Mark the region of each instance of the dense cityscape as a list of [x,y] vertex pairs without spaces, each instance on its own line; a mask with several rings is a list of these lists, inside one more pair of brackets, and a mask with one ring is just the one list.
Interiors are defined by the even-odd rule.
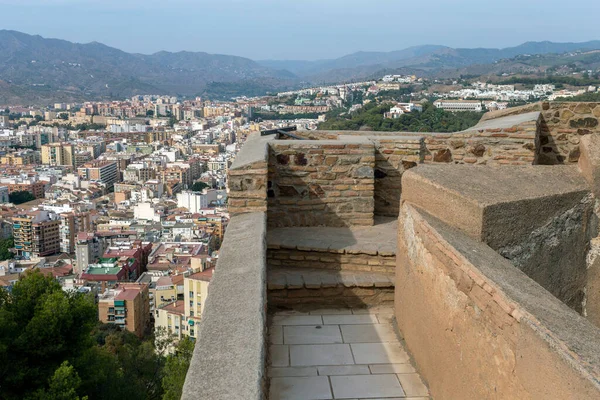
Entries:
[[[130,5],[106,5],[106,38],[114,37],[111,19],[127,14],[143,51],[126,51],[94,41],[80,43],[0,29],[0,400],[166,400],[443,399],[590,398],[600,397],[600,227],[600,42],[526,42],[513,47],[493,48],[419,44],[391,51],[361,51],[354,30],[374,42],[390,35],[375,32],[396,6],[386,5],[374,20],[347,12],[331,15],[312,4],[310,19],[299,8],[275,19],[261,2],[266,32],[249,35],[255,14],[244,4],[220,14],[207,6],[192,24],[219,24],[219,32],[201,38],[172,33],[166,5],[150,4],[142,26]],[[189,51],[149,51],[165,44],[165,36],[175,49],[197,41],[213,49],[230,41],[247,57]],[[83,11],[70,4],[31,6],[37,14],[53,9]],[[304,22],[282,34],[279,23],[293,15]],[[144,34],[153,18],[163,22],[166,30]],[[232,15],[243,10],[243,34]],[[306,40],[306,54],[293,48],[296,40]],[[126,28],[115,43],[129,43]],[[321,26],[328,25],[335,35],[321,33]],[[198,5],[185,4],[191,16]]]
[[[237,97],[230,101],[186,100],[164,95],[141,95],[119,101],[50,104],[46,106],[6,106],[0,116],[0,201],[1,246],[0,285],[14,296],[37,281],[51,281],[65,293],[80,293],[91,301],[88,306],[97,310],[87,323],[103,350],[109,337],[121,343],[118,348],[133,340],[137,343],[129,356],[136,362],[148,362],[140,352],[144,343],[154,349],[151,359],[161,371],[162,384],[127,394],[116,386],[100,389],[82,373],[84,391],[95,390],[103,396],[129,396],[144,398],[178,398],[183,384],[181,372],[187,370],[210,284],[230,217],[228,210],[228,170],[247,137],[258,132],[289,127],[301,130],[329,129],[462,131],[476,124],[484,111],[502,110],[518,104],[596,92],[596,88],[556,91],[554,85],[536,85],[530,90],[515,89],[515,85],[498,85],[479,82],[434,82],[414,76],[387,75],[378,80],[303,89],[259,97]],[[25,387],[25,374],[8,386],[15,396],[32,391],[36,386]],[[63,374],[73,374],[72,365],[82,361],[76,359],[61,366]],[[142,372],[135,379],[142,388],[150,378]],[[22,358],[29,351],[16,349],[10,357]],[[437,125],[427,125],[428,117],[436,120]],[[125,333],[137,339],[124,339]],[[118,354],[115,363],[124,362]],[[397,125],[405,121],[414,125]]]

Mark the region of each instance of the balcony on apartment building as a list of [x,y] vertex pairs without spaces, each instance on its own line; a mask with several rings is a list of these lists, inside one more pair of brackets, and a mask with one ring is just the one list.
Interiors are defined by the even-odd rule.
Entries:
[[[547,112],[563,112],[540,104],[540,110],[524,109],[521,114],[489,116],[475,128],[455,134],[305,131],[274,135],[251,135],[229,170],[229,209],[232,214],[200,324],[195,352],[186,379],[182,399],[345,399],[506,398],[591,399],[600,397],[600,308],[597,253],[599,246],[593,181],[595,168],[600,166],[600,141],[591,135],[580,142],[580,170],[570,158],[571,165],[538,165],[551,153],[542,148],[556,132],[544,119]],[[556,148],[553,160],[560,162],[561,148]]]

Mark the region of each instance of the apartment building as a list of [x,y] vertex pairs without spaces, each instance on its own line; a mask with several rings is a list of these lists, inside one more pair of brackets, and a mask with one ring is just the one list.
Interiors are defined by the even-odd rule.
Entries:
[[137,277],[137,271],[139,267],[139,264],[136,259],[124,257],[118,258],[113,257],[109,258],[101,257],[97,264],[89,264],[85,269],[81,275],[81,279],[86,281],[99,282],[109,286],[113,286],[123,281],[135,280]]
[[41,146],[41,158],[42,164],[50,165],[55,166],[68,166],[75,167],[75,149],[72,144],[64,143],[54,143],[46,144]]
[[437,100],[433,103],[435,107],[445,110],[454,112],[457,111],[466,111],[481,112],[483,109],[482,102],[474,100]]
[[184,301],[179,300],[160,306],[155,309],[155,329],[159,330],[163,330],[179,339],[185,336],[196,339],[198,334],[197,326],[200,321],[205,302],[208,294],[209,286],[213,274],[214,268],[210,268],[190,274],[184,274]]
[[162,182],[176,181],[180,183],[183,187],[187,187],[192,184],[189,165],[186,166],[175,166],[169,167],[161,171],[161,177]]
[[115,324],[135,334],[139,337],[143,337],[149,326],[150,322],[149,293],[148,285],[141,283],[120,283],[112,289],[108,289],[100,295],[98,305],[100,321],[104,323]]
[[60,237],[59,233],[60,221],[57,215],[51,212],[43,210],[36,210],[13,217],[13,230],[15,247],[18,256],[29,258],[30,257],[44,256],[54,254],[60,252]]
[[32,179],[12,178],[4,178],[0,180],[0,185],[8,188],[9,194],[14,192],[21,191],[27,191],[33,194],[36,199],[44,198],[46,184],[40,181],[36,181]]
[[150,271],[170,271],[179,268],[190,269],[194,271],[199,271],[208,268],[207,252],[207,248],[204,244],[196,242],[161,242],[156,244],[149,256],[147,268]]
[[105,242],[102,238],[97,236],[90,232],[79,232],[77,235],[77,240],[75,245],[76,251],[76,261],[74,267],[74,273],[78,275],[82,273],[87,267],[101,257],[104,251]]
[[13,165],[17,166],[26,165],[36,164],[38,160],[38,156],[37,153],[31,150],[17,151],[19,152],[10,153],[0,157],[0,163],[4,165]]
[[116,162],[101,160],[96,160],[86,163],[78,168],[78,174],[82,179],[89,180],[99,181],[105,184],[108,190],[112,189],[117,180],[118,175]]
[[89,212],[69,212],[60,214],[60,251],[71,254],[75,252],[75,247],[77,235],[78,232],[86,232],[92,230],[90,216]]

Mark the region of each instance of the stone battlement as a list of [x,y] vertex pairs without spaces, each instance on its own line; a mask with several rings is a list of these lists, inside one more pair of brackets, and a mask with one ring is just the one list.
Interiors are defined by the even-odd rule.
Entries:
[[600,222],[600,127],[600,103],[535,103],[530,105],[486,114],[476,126],[458,133],[318,131],[296,131],[302,141],[251,134],[229,171],[229,207],[232,217],[223,245],[199,330],[200,336],[181,398],[246,399],[381,397],[486,398],[592,399],[600,397]]

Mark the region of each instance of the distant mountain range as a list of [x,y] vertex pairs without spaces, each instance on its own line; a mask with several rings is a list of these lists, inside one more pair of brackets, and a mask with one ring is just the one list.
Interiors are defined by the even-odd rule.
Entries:
[[98,99],[118,99],[138,94],[168,94],[186,96],[207,95],[213,97],[247,94],[253,95],[311,84],[344,82],[372,77],[396,70],[428,72],[466,68],[471,66],[493,63],[516,56],[557,53],[600,49],[600,41],[577,43],[530,42],[515,47],[500,49],[457,49],[436,45],[417,46],[390,52],[358,52],[334,59],[313,61],[289,60],[266,60],[254,61],[243,57],[210,54],[202,52],[160,52],[149,55],[128,53],[99,43],[78,44],[63,40],[43,38],[14,31],[0,30],[0,104],[51,103],[57,101],[72,101]]
[[387,52],[359,52],[351,54],[332,60],[302,61],[263,60],[257,62],[266,67],[287,70],[305,80],[312,82],[334,82],[366,78],[401,68],[425,71],[464,67],[477,64],[488,64],[526,54],[531,55],[591,50],[600,49],[600,40],[578,43],[527,42],[519,46],[501,49],[481,48],[470,49],[466,48],[453,48],[435,45],[427,45],[411,47],[403,50]]
[[188,96],[200,95],[210,82],[258,81],[281,83],[295,78],[294,74],[265,67],[247,58],[198,52],[160,52],[150,55],[132,54],[98,43],[78,44],[56,39],[47,39],[14,31],[0,30],[0,104],[24,102],[49,102],[61,100],[72,100],[127,97],[137,94],[173,94]]

